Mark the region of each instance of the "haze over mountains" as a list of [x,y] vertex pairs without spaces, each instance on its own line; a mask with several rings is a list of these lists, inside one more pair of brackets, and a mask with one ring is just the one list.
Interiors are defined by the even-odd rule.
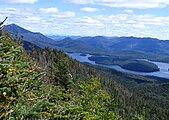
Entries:
[[148,53],[168,54],[169,52],[169,41],[165,40],[161,40],[154,38],[148,38],[126,37],[105,37],[101,36],[89,37],[82,37],[78,36],[74,37],[68,36],[70,37],[59,37],[58,36],[57,41],[47,37],[44,35],[40,33],[35,33],[25,29],[19,26],[14,24],[9,24],[11,25],[7,25],[3,28],[6,30],[10,30],[13,36],[14,35],[16,34],[16,31],[18,31],[18,34],[24,37],[24,41],[27,41],[37,45],[38,46],[42,48],[46,47],[50,47],[55,48],[66,51],[67,52],[74,52],[99,53],[101,54],[108,53],[112,54],[111,53],[119,51],[131,52]]

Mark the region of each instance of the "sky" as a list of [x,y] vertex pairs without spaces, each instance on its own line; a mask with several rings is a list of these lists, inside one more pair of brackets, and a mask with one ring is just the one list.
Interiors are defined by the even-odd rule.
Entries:
[[67,35],[96,36],[100,35],[105,36],[126,36],[145,37],[149,37],[158,38],[164,40],[169,40],[169,0],[0,0],[0,22],[7,16],[8,18],[5,24],[9,24],[13,23],[18,25],[24,28],[34,32],[40,32],[46,35]]

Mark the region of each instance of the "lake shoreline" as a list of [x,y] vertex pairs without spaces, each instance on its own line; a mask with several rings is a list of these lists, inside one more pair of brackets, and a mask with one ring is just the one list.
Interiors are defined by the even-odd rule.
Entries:
[[169,67],[169,63],[158,62],[150,61],[151,62],[155,64],[159,67],[159,71],[153,72],[138,72],[125,69],[124,70],[121,66],[117,65],[111,65],[101,64],[97,64],[97,62],[89,60],[89,56],[90,57],[94,55],[83,53],[83,54],[86,54],[86,56],[80,56],[80,54],[82,54],[82,53],[66,53],[68,55],[74,59],[75,59],[80,62],[84,62],[89,63],[95,65],[97,65],[105,67],[112,68],[116,70],[128,73],[136,74],[137,75],[150,76],[162,78],[167,79],[169,79],[169,73],[168,69]]

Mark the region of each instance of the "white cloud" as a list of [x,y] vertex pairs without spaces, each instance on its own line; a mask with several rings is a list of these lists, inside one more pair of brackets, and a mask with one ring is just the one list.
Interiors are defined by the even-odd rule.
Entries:
[[58,8],[50,7],[52,8],[40,8],[39,11],[43,13],[57,13],[59,11]]
[[151,8],[162,8],[167,6],[168,4],[169,6],[169,0],[65,0],[65,2],[77,4],[88,4],[99,5],[113,7],[117,7],[132,8],[142,9]]
[[99,27],[104,26],[101,21],[88,16],[83,16],[85,17],[79,18],[76,20],[77,25],[84,26],[94,26],[92,27],[97,26],[101,26]]
[[86,12],[97,12],[101,10],[97,8],[85,7],[83,8],[82,8],[79,10]]
[[37,23],[41,21],[41,18],[37,17],[30,16],[25,19],[28,23],[28,21],[32,23]]
[[131,14],[133,13],[133,10],[127,9],[122,12],[126,13]]
[[70,18],[75,16],[76,14],[76,13],[71,11],[67,11],[65,12],[61,12],[57,14],[52,15],[52,17],[63,18]]
[[22,3],[33,4],[39,0],[0,0],[0,3]]

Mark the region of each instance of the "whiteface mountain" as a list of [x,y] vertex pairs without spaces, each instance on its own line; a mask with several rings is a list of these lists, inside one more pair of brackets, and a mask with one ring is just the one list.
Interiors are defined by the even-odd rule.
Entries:
[[42,48],[49,47],[54,47],[54,45],[55,41],[51,39],[40,33],[34,32],[32,32],[21,27],[15,24],[11,24],[9,25],[5,25],[4,28],[5,31],[10,31],[11,34],[15,37],[16,34],[19,34],[17,35],[21,37],[22,36],[23,36],[23,40],[27,42],[29,42],[38,46]]

